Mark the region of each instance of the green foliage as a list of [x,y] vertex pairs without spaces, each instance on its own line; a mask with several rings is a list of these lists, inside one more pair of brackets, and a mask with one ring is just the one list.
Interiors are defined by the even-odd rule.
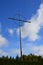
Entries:
[[17,55],[15,59],[14,57],[12,58],[13,57],[8,58],[8,56],[4,57],[5,56],[0,57],[0,65],[43,65],[43,58],[40,56],[36,56],[31,54],[27,56],[25,55],[22,56],[22,61],[21,58]]

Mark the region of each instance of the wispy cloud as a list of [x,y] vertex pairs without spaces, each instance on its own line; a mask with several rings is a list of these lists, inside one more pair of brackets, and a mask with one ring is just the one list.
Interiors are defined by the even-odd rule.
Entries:
[[12,29],[8,29],[9,34],[12,35],[14,34],[14,30]]
[[4,46],[8,44],[8,40],[4,37],[1,35],[0,36],[0,47]]
[[43,56],[43,45],[37,45],[39,46],[31,44],[27,44],[26,44],[24,49],[23,47],[23,54],[28,54],[33,53],[31,54],[39,55]]
[[5,51],[2,49],[0,49],[0,55],[3,56],[11,56],[12,54],[12,56],[16,55],[20,55],[20,50],[15,48],[11,49],[7,50],[9,51]]
[[20,49],[14,49],[16,48],[12,49],[11,48],[10,54],[17,54],[15,55],[20,54]]
[[[38,46],[36,45],[27,44],[26,43],[25,48],[21,49],[23,50],[23,54],[26,54],[27,55],[31,53],[35,55],[39,56],[39,55],[43,57],[43,45]],[[1,49],[0,50],[0,55],[3,56],[3,55],[6,56],[8,55],[9,56],[13,55],[11,56],[20,55],[20,49],[14,49],[16,48],[12,49],[11,49],[7,52]]]
[[[42,25],[43,27],[43,3],[42,3],[34,16],[32,16],[31,20],[30,18],[31,23],[25,23],[24,26],[21,27],[21,34],[22,38],[28,37],[30,41],[35,41],[40,38],[40,35],[38,34],[41,28]],[[18,29],[17,31],[17,35],[19,33]]]
[[8,33],[12,36],[13,36],[16,29],[10,28],[8,29]]
[[0,55],[3,56],[7,56],[9,54],[1,49],[0,50]]

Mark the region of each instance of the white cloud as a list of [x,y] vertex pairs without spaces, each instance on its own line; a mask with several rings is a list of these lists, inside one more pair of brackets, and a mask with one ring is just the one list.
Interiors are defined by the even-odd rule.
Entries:
[[18,49],[11,49],[10,54],[17,54],[15,55],[20,54],[20,50]]
[[7,52],[2,49],[0,49],[0,55],[3,56],[10,56],[8,57],[15,55],[20,55],[20,51],[21,50],[17,49],[13,48],[15,49],[9,49]]
[[0,55],[5,56],[6,56],[8,55],[9,54],[1,49],[0,50]]
[[1,35],[0,36],[0,46],[1,48],[4,44],[4,46],[8,44],[8,40],[4,37]]
[[[43,27],[43,3],[42,3],[37,11],[37,13],[30,19],[31,23],[25,23],[24,26],[21,27],[21,32],[22,38],[28,37],[30,41],[34,41],[40,38],[40,34],[39,36],[38,34],[41,28],[42,25]],[[19,33],[18,29],[17,31],[17,35]]]
[[23,47],[23,54],[27,54],[27,55],[31,53],[39,56],[39,55],[43,56],[43,45],[37,45],[39,46],[31,44],[27,44],[26,44],[24,49]]
[[[23,54],[26,54],[27,55],[31,53],[35,55],[39,56],[39,55],[43,57],[43,45],[38,46],[34,45],[29,44],[31,45],[27,44],[26,44],[24,49],[23,47]],[[9,56],[13,55],[11,56],[16,55],[20,55],[20,49],[17,49],[13,48],[15,49],[10,49],[8,52],[4,51],[1,49],[0,50],[0,55],[3,56],[3,55],[6,56],[8,55]]]
[[10,35],[13,35],[14,33],[14,29],[9,28],[8,31]]
[[34,46],[30,48],[32,49],[30,49],[35,55],[39,55],[43,56],[43,45],[39,46]]

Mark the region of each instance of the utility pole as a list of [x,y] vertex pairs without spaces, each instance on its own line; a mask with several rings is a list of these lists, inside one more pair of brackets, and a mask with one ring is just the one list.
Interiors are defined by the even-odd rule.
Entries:
[[22,61],[22,45],[21,34],[21,26],[20,25],[21,21],[24,22],[32,23],[29,21],[20,19],[20,14],[18,14],[19,18],[10,18],[10,17],[7,19],[15,20],[19,21],[19,29],[20,41],[20,55]]

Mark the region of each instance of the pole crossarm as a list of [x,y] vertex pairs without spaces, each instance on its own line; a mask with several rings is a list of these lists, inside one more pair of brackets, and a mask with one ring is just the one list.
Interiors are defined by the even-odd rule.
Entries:
[[30,21],[19,19],[15,18],[11,18],[9,17],[8,19],[20,21],[25,22],[32,23]]

